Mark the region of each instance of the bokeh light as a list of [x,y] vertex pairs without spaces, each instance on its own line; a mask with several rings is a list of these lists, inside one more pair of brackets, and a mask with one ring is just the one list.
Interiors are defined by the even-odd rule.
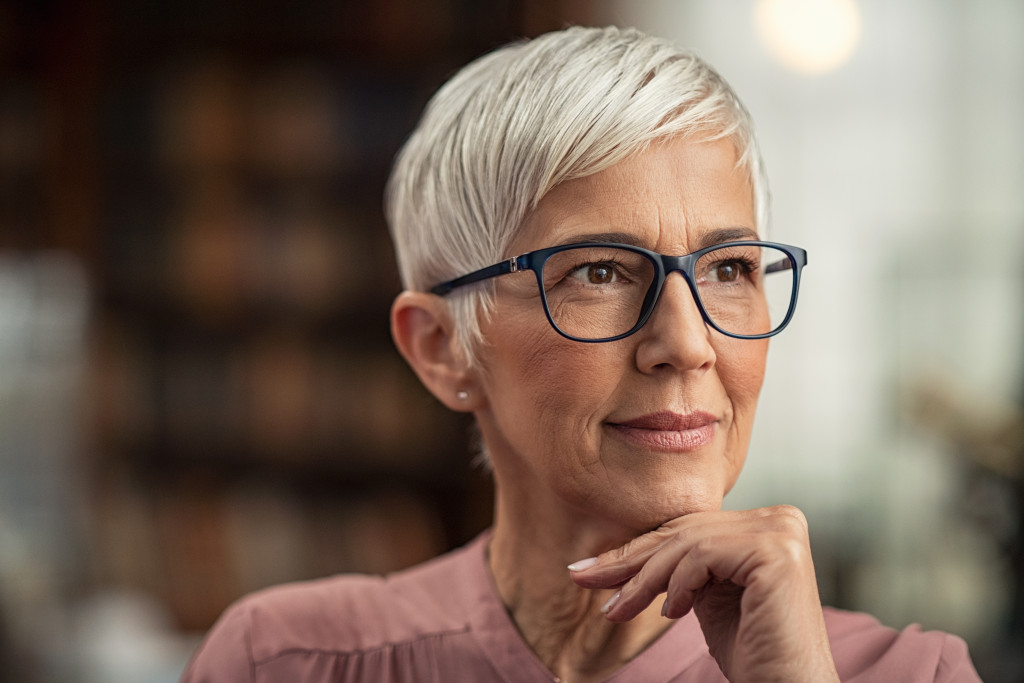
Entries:
[[798,72],[810,75],[822,74],[835,70],[847,62],[854,52],[859,41],[861,30],[860,14],[854,0],[758,0],[754,8],[754,19],[757,32],[768,52],[783,65]]

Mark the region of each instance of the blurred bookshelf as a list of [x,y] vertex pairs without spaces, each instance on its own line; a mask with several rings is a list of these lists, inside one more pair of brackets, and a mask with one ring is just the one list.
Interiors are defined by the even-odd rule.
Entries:
[[204,631],[232,599],[264,585],[346,571],[388,571],[409,565],[465,542],[490,522],[489,477],[470,467],[469,420],[450,413],[426,393],[392,347],[388,325],[389,304],[400,287],[380,203],[391,161],[429,96],[459,65],[511,39],[592,20],[592,2],[422,0],[258,2],[32,2],[21,0],[0,9],[0,256],[25,260],[41,253],[71,254],[81,266],[90,293],[80,382],[82,441],[71,451],[83,500],[79,559],[58,588],[62,600],[97,590],[125,588],[156,597],[182,631]]

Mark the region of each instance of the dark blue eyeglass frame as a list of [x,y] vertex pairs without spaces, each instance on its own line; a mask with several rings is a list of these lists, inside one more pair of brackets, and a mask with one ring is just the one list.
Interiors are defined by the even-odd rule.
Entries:
[[[573,243],[540,249],[514,257],[437,285],[429,290],[433,294],[443,296],[460,287],[503,275],[531,269],[536,276],[545,314],[551,326],[561,335],[574,341],[596,343],[615,341],[632,335],[647,323],[658,301],[668,275],[674,272],[680,272],[688,286],[705,323],[723,335],[738,339],[762,339],[776,335],[788,325],[795,312],[802,268],[807,264],[807,251],[799,247],[766,241],[742,240],[715,244],[682,256],[670,256],[632,245],[608,242]],[[542,277],[544,265],[551,256],[560,252],[582,247],[616,248],[627,250],[644,256],[654,265],[655,276],[645,296],[637,322],[627,331],[619,335],[595,339],[577,337],[562,331],[551,317]],[[696,286],[694,271],[695,265],[702,256],[718,249],[744,246],[767,247],[782,251],[789,259],[789,265],[783,260],[769,265],[767,272],[775,272],[789,268],[793,271],[793,285],[788,310],[781,323],[770,332],[754,335],[745,335],[729,332],[718,326],[707,313]]]

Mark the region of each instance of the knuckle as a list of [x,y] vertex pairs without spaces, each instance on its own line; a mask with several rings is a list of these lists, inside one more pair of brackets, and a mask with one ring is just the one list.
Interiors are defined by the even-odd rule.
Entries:
[[641,536],[633,539],[622,545],[607,551],[599,555],[598,558],[600,564],[611,564],[622,563],[627,561],[641,550],[643,546],[642,539],[645,537]]
[[622,594],[632,596],[642,591],[644,585],[641,572],[632,577],[622,586],[621,590]]
[[667,534],[673,534],[684,528],[691,523],[694,518],[698,517],[702,513],[690,513],[690,514],[668,520],[658,527],[654,532],[661,532]]
[[781,555],[786,563],[792,565],[802,565],[806,563],[809,558],[809,551],[807,545],[795,539],[786,537],[778,543],[778,548]]
[[642,571],[628,581],[621,589],[624,597],[628,597],[629,602],[635,603],[636,602],[648,603],[660,592],[651,585]]
[[639,538],[646,538],[653,541],[659,545],[671,540],[684,531],[685,527],[678,523],[677,519],[662,525],[642,536]]
[[787,528],[798,528],[804,531],[808,530],[808,522],[806,517],[800,509],[794,506],[785,504],[775,506],[771,509],[783,524],[787,525]]
[[632,539],[623,545],[608,551],[598,556],[599,562],[604,563],[625,562],[637,556],[647,555],[661,547],[672,538],[675,532],[668,525],[664,525]]
[[636,546],[631,541],[630,543],[607,552],[599,556],[599,560],[602,565],[606,564],[611,565],[624,564],[628,562],[631,557],[636,554],[637,550]]
[[688,554],[693,559],[699,561],[707,561],[705,560],[716,552],[716,544],[714,539],[710,537],[703,537],[693,542]]
[[631,591],[640,591],[650,584],[653,571],[650,564],[644,564],[627,582],[625,586]]
[[693,535],[686,530],[679,530],[665,542],[665,547],[673,549],[680,552],[685,552],[693,542]]
[[706,533],[706,527],[702,524],[702,520],[689,519],[687,524],[681,524],[677,525],[670,530],[671,534],[668,540],[672,544],[685,546],[691,544],[701,537]]
[[603,566],[612,565],[622,560],[628,553],[628,546],[622,546],[597,555],[598,565]]

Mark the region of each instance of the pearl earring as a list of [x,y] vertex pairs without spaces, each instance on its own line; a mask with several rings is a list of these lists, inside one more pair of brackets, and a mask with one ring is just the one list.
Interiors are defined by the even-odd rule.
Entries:
[[456,395],[459,400],[464,401],[468,399],[469,395],[467,391],[461,390],[459,391],[458,391]]

